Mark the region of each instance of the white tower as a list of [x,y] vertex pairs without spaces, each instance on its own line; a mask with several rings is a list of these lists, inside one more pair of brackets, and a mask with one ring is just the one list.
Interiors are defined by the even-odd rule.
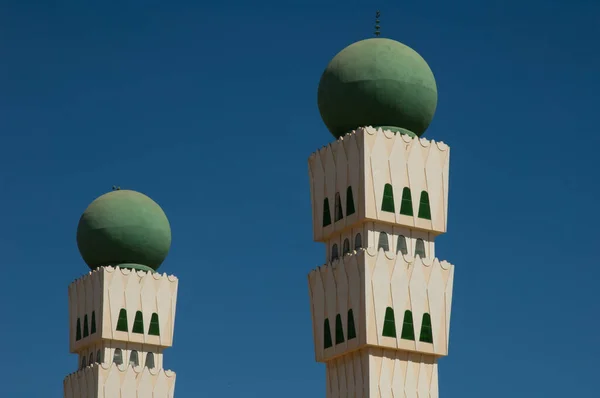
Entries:
[[449,332],[454,266],[436,257],[434,238],[446,230],[448,191],[449,147],[443,143],[417,138],[428,126],[435,110],[437,95],[433,75],[424,60],[413,50],[395,41],[376,38],[352,44],[337,55],[325,70],[319,88],[319,107],[325,124],[338,139],[310,156],[309,161],[314,240],[326,244],[326,262],[308,275],[316,361],[326,364],[327,398],[374,397],[438,398],[438,359],[448,353]]
[[176,277],[154,272],[168,253],[171,238],[170,227],[162,209],[148,197],[134,191],[116,190],[95,200],[84,213],[79,223],[77,240],[80,252],[92,271],[69,285],[69,312],[70,352],[78,355],[79,369],[64,379],[64,398],[123,398],[138,397],[161,398],[174,397],[175,373],[164,369],[163,354],[165,348],[172,347],[178,282]]

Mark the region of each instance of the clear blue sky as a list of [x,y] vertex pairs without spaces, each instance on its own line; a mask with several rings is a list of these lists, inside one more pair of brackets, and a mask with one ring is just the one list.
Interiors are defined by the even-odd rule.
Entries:
[[598,254],[598,104],[600,57],[598,49],[600,3],[596,1],[383,1],[337,2],[223,1],[219,2],[143,1],[2,1],[0,5],[0,241],[3,286],[0,290],[3,398],[62,397],[62,379],[77,368],[77,358],[68,352],[67,284],[88,271],[77,251],[74,235],[80,214],[93,199],[116,185],[146,193],[164,207],[173,227],[173,248],[161,270],[179,276],[180,285],[174,347],[166,351],[165,366],[177,371],[176,397],[325,397],[325,367],[314,360],[306,274],[324,260],[324,246],[312,242],[307,157],[332,139],[319,118],[316,102],[317,83],[328,61],[348,43],[372,36],[375,8],[381,8],[383,35],[404,42],[422,54],[436,75],[439,91],[439,108],[426,137],[447,142],[452,147],[449,232],[437,239],[437,255],[456,264],[450,355],[440,361],[440,389],[442,398],[521,397],[597,397],[600,314]]

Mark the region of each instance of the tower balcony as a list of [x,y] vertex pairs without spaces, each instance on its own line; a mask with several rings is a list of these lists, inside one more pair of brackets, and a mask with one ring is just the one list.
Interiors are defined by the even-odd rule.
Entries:
[[69,310],[70,352],[79,354],[104,347],[107,341],[136,344],[146,346],[145,351],[162,352],[163,348],[172,347],[178,283],[176,276],[112,267],[102,267],[71,283],[69,287]]
[[385,223],[426,231],[436,235],[446,232],[448,195],[449,155],[450,149],[446,144],[396,133],[386,130],[365,127],[349,133],[309,156],[309,169],[313,218],[313,236],[315,241],[326,242],[334,235],[368,221]]
[[325,362],[366,347],[376,347],[440,357],[448,354],[449,334],[454,265],[436,258],[426,258],[369,247],[345,255],[310,272],[308,277],[316,361]]

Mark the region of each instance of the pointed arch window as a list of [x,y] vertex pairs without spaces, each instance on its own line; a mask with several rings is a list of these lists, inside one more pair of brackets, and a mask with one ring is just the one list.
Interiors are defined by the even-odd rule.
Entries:
[[388,236],[386,232],[380,232],[379,236],[378,247],[378,252],[381,248],[382,249],[387,252],[388,250],[389,252],[389,240]]
[[431,216],[430,203],[428,192],[424,191],[421,192],[419,207],[418,217],[424,219],[431,220]]
[[77,341],[81,340],[82,336],[81,329],[81,323],[80,318],[77,318],[76,329],[76,341]]
[[136,367],[139,366],[139,358],[138,353],[136,350],[132,350],[130,354],[129,363],[131,365]]
[[355,235],[354,249],[357,250],[361,248],[362,248],[362,238],[360,233],[357,233],[356,237]]
[[393,309],[391,307],[387,307],[386,310],[385,315],[382,335],[387,337],[391,337],[395,338],[396,336],[395,318]]
[[412,199],[410,188],[406,187],[404,187],[402,193],[402,198],[401,203],[400,214],[409,216],[413,216],[413,212]]
[[407,244],[405,236],[401,235],[399,235],[397,241],[396,253],[402,253],[403,255],[407,255],[408,253]]
[[92,334],[96,333],[96,322],[95,311],[92,311],[91,316],[91,321],[90,334]]
[[401,338],[406,340],[410,340],[414,341],[415,339],[413,320],[412,312],[410,310],[406,310],[404,314],[403,325],[402,327]]
[[133,327],[132,332],[134,333],[143,334],[144,332],[143,319],[143,315],[141,311],[137,311],[135,315]]
[[117,365],[122,365],[123,363],[123,354],[121,349],[120,348],[116,348],[113,357],[113,363],[115,363]]
[[147,367],[149,369],[154,369],[155,366],[154,355],[152,352],[148,352],[145,361],[145,367]]
[[340,195],[337,191],[335,194],[335,198],[334,211],[335,211],[334,216],[334,221],[338,221],[342,219],[343,219],[343,212]]
[[426,258],[425,244],[423,239],[419,238],[416,240],[415,251],[415,258],[418,254],[420,257],[421,258]]
[[325,198],[324,200],[323,215],[323,224],[322,222],[323,227],[325,227],[331,224],[331,219],[329,203],[328,198]]
[[91,352],[89,358],[89,362],[88,360],[89,365],[92,365],[94,363],[93,356],[93,352]]
[[102,359],[101,350],[99,349],[96,354],[96,362],[98,363],[102,363]]
[[355,207],[354,203],[352,187],[350,185],[347,189],[346,200],[346,215],[348,216],[355,213]]
[[346,255],[350,253],[350,243],[348,238],[346,238],[343,243],[343,255]]
[[148,334],[156,336],[160,336],[159,318],[157,313],[152,313],[151,317]]
[[432,327],[431,322],[431,317],[429,313],[424,313],[423,316],[422,320],[422,324],[420,334],[419,341],[427,343],[433,343]]
[[335,328],[336,326],[335,343],[336,345],[339,344],[343,343],[345,341],[344,337],[343,326],[341,316],[342,315],[338,314],[336,316],[336,323]]
[[356,338],[356,332],[354,318],[352,309],[348,309],[347,329],[347,339],[348,341],[352,339]]
[[329,319],[325,319],[324,324],[324,349],[326,349],[332,347],[332,339],[330,327]]
[[86,315],[88,314],[84,315],[83,328],[83,338],[88,337],[89,335],[88,320],[88,316]]
[[119,331],[127,332],[128,330],[128,325],[127,314],[126,309],[121,309],[119,313],[119,315],[117,323],[116,330]]
[[333,244],[331,250],[331,260],[332,262],[338,259],[339,259],[339,253],[337,244]]
[[391,212],[395,212],[395,207],[393,193],[393,189],[391,184],[385,184],[384,188],[382,204],[381,209],[382,211]]

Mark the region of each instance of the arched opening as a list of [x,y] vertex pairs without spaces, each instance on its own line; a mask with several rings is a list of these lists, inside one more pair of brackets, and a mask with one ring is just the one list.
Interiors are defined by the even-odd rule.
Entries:
[[391,307],[387,307],[386,309],[383,328],[382,335],[387,337],[391,337],[396,338],[395,318],[393,309]]
[[89,336],[88,321],[88,317],[87,315],[88,314],[84,315],[83,328],[83,338],[87,337]]
[[153,313],[151,317],[148,334],[151,335],[158,336],[160,335],[159,318],[157,313]]
[[339,257],[338,247],[337,244],[333,244],[331,250],[331,261],[337,260]]
[[381,209],[382,211],[391,212],[395,212],[395,207],[393,193],[393,189],[391,184],[385,184],[384,189]]
[[350,185],[347,189],[346,204],[346,215],[348,216],[355,213],[355,208],[354,204],[352,187]]
[[128,324],[126,308],[125,310],[124,308],[120,310],[116,328],[117,331],[121,331],[126,332],[128,331]]
[[132,332],[135,333],[143,334],[144,332],[143,319],[143,315],[141,311],[137,311],[135,315],[133,327]]
[[346,238],[343,243],[343,255],[346,255],[350,253],[350,243],[348,238]]
[[115,363],[117,365],[122,365],[123,363],[123,358],[122,351],[120,348],[116,348],[114,352],[113,359],[113,363]]
[[422,324],[420,334],[419,341],[427,343],[433,343],[432,328],[431,321],[431,317],[429,313],[425,313],[424,315],[423,313]]
[[419,238],[416,240],[415,251],[415,258],[417,255],[421,258],[426,258],[425,244],[423,239]]
[[88,364],[89,363],[91,366],[94,362],[93,357],[93,352],[90,353]]
[[91,321],[90,334],[92,334],[96,333],[96,322],[95,311],[92,311],[91,317]]
[[334,215],[334,221],[338,221],[342,219],[343,217],[343,211],[341,201],[340,194],[336,192],[335,194]]
[[401,335],[401,338],[407,340],[413,340],[414,342],[415,337],[414,333],[414,329],[412,313],[410,310],[406,310],[404,315],[403,324]]
[[102,363],[102,355],[100,354],[103,352],[99,349],[96,354],[96,362],[98,363]]
[[354,318],[352,309],[348,309],[347,329],[348,329],[347,334],[347,339],[350,340],[356,338],[356,332]]
[[418,217],[424,219],[431,220],[431,214],[429,197],[428,192],[424,191],[421,192],[419,208]]
[[329,204],[328,198],[325,198],[324,200],[323,213],[323,221],[322,223],[323,227],[327,226],[331,224],[331,218]]
[[401,254],[406,255],[408,254],[406,238],[402,235],[399,235],[397,240],[397,244],[396,253],[403,253]]
[[80,318],[77,318],[76,329],[76,341],[77,341],[81,340],[82,336],[81,329],[81,323]]
[[382,249],[387,252],[388,250],[389,252],[389,241],[387,233],[383,232],[380,232],[379,235],[378,248],[378,252],[381,248]]
[[147,367],[149,369],[153,369],[155,366],[154,355],[152,352],[148,352],[145,361],[145,367]]
[[354,248],[356,250],[362,248],[362,238],[360,233],[357,233],[355,237]]
[[131,365],[136,367],[139,366],[139,358],[138,353],[136,350],[132,350],[130,354],[129,363]]
[[86,356],[84,355],[82,355],[81,365],[81,369],[84,369],[87,365],[86,360]]
[[342,320],[340,314],[336,314],[336,330],[335,345],[340,344],[344,342],[345,341],[344,337]]
[[324,324],[324,349],[326,349],[332,347],[332,339],[330,327],[329,319],[325,319]]
[[400,214],[409,216],[413,216],[412,198],[410,188],[406,187],[403,190],[401,203]]

